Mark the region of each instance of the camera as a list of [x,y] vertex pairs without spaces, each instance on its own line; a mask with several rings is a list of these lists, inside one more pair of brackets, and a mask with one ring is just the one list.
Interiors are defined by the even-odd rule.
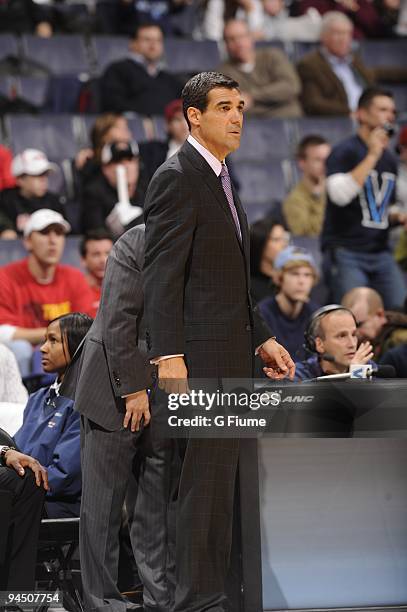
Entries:
[[389,138],[392,138],[396,133],[396,126],[393,124],[387,122],[382,126],[386,133]]

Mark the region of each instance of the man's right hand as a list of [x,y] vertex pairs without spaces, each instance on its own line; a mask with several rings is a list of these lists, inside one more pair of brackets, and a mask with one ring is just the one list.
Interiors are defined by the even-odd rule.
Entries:
[[381,157],[384,151],[389,145],[389,138],[386,131],[381,127],[377,127],[370,133],[368,141],[368,148],[369,154],[374,155],[378,159]]
[[147,392],[145,389],[127,396],[125,398],[126,411],[123,423],[123,427],[126,428],[131,422],[131,432],[139,431],[142,419],[145,427],[149,424],[151,417],[149,407],[149,401]]
[[366,341],[361,343],[352,359],[350,363],[358,365],[364,365],[368,363],[372,359],[374,355],[373,348],[370,342]]
[[189,392],[188,383],[188,374],[184,359],[183,357],[173,357],[166,359],[162,359],[158,364],[158,368],[159,388],[163,390],[167,393],[176,393],[180,394]]
[[24,468],[27,467],[31,469],[34,473],[37,486],[41,486],[41,484],[46,491],[50,491],[48,480],[47,470],[35,459],[16,450],[10,449],[5,453],[5,462],[6,466],[13,468],[20,476],[24,476],[25,472]]

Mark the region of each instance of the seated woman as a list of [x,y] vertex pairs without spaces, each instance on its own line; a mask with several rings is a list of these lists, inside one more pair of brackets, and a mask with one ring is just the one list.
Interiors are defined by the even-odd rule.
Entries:
[[74,312],[52,320],[47,327],[45,341],[41,348],[43,368],[45,372],[58,374],[56,380],[50,387],[41,389],[30,396],[24,412],[23,424],[15,436],[16,443],[21,451],[34,457],[47,468],[50,490],[46,496],[45,507],[48,518],[79,517],[81,488],[80,445],[80,418],[78,413],[74,411],[74,404],[73,400],[60,396],[59,391],[66,370],[77,348],[93,322],[92,318],[85,314]]

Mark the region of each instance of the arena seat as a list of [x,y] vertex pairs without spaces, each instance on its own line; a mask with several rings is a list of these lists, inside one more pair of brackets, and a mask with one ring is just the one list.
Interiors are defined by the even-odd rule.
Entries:
[[239,195],[250,221],[252,217],[251,210],[252,206],[258,208],[261,204],[266,210],[268,207],[275,206],[275,202],[281,202],[286,193],[285,178],[281,162],[275,159],[269,160],[258,162],[233,161],[233,171],[239,181],[240,187]]
[[0,60],[9,57],[17,57],[19,54],[18,42],[16,37],[10,33],[2,33],[0,36]]
[[14,81],[15,80],[11,77],[3,76],[4,77],[0,77],[0,95],[5,97],[5,98],[9,99],[12,89]]
[[166,38],[164,43],[165,47],[165,56],[167,60],[167,70],[172,73],[193,74],[200,71],[213,70],[219,66],[220,62],[220,56],[218,46],[216,42],[207,40],[205,41],[198,41],[174,38]]
[[47,78],[35,77],[17,77],[16,80],[17,95],[23,99],[40,108],[44,107],[47,97],[49,82]]
[[37,116],[19,114],[21,115],[9,115],[5,116],[4,121],[5,130],[12,150],[16,154],[27,148],[37,148],[43,151],[52,161],[59,161],[63,159],[74,157],[78,149],[78,142],[77,134],[78,130],[76,118],[72,115],[66,114],[57,115],[53,114]]
[[81,35],[70,35],[56,34],[49,38],[43,38],[33,35],[23,35],[22,42],[23,55],[29,59],[35,59],[35,61],[47,68],[51,74],[58,75],[77,75],[90,72],[90,65],[84,39]]
[[320,135],[333,145],[350,136],[355,132],[355,124],[347,117],[304,117],[299,119],[298,119],[293,123],[293,127],[296,133],[296,139],[298,143],[305,135],[313,134]]
[[128,49],[129,41],[128,37],[122,36],[101,35],[99,36],[93,36],[91,40],[91,51],[93,52],[97,73],[101,73],[112,63],[125,58],[129,51]]
[[245,120],[239,149],[231,155],[233,160],[256,161],[262,162],[270,158],[276,158],[280,160],[291,156],[293,147],[292,140],[293,137],[291,128],[292,123],[288,121],[276,119],[267,119],[247,118]]
[[381,66],[405,67],[407,54],[407,39],[401,39],[391,40],[388,39],[384,40],[364,40],[360,41],[359,52],[365,64],[372,67]]

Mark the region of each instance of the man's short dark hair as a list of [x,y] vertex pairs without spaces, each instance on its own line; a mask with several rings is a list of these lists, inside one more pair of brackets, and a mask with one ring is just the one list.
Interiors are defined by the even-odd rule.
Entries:
[[379,87],[371,87],[364,90],[361,95],[358,102],[358,109],[368,109],[375,98],[384,96],[393,99],[393,93],[389,90],[384,89]]
[[317,146],[329,144],[326,139],[319,135],[310,134],[306,136],[302,139],[298,145],[296,155],[298,159],[305,159],[308,147]]
[[183,103],[183,113],[189,128],[191,127],[187,114],[187,108],[192,107],[196,108],[203,112],[206,110],[208,102],[208,95],[211,90],[215,88],[239,89],[239,85],[237,81],[227,76],[217,72],[201,72],[190,78],[183,88],[181,96]]
[[80,243],[79,250],[82,257],[86,257],[87,247],[87,243],[90,241],[110,240],[114,242],[112,235],[109,231],[103,228],[99,228],[92,230],[88,231],[83,237]]
[[133,36],[133,40],[137,39],[139,34],[143,29],[152,28],[158,28],[161,32],[164,35],[162,27],[160,25],[153,21],[149,21],[145,20],[147,21],[143,21],[137,25],[134,31]]

